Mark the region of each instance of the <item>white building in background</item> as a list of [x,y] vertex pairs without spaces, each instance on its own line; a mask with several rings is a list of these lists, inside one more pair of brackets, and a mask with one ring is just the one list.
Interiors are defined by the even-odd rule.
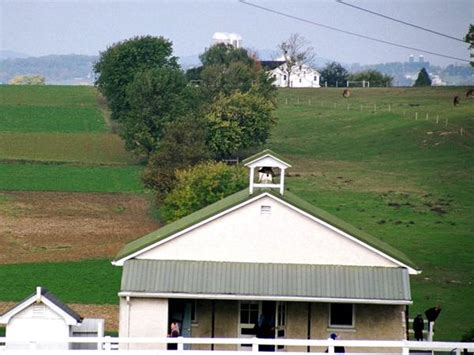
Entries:
[[271,75],[275,78],[274,85],[278,87],[308,88],[320,88],[320,78],[321,74],[317,71],[309,66],[305,64],[295,65],[291,71],[290,75],[288,75],[287,66],[286,62],[271,71]]
[[241,48],[242,46],[242,37],[239,35],[234,33],[222,32],[215,32],[212,38],[213,40],[213,44],[215,44],[222,43],[231,45],[235,47],[236,48]]

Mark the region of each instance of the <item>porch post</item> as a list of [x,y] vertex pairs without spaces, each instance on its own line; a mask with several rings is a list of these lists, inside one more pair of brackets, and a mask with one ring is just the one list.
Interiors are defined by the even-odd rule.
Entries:
[[[308,304],[308,310],[307,331],[307,339],[310,340],[311,338],[311,309],[312,305],[309,301]],[[307,346],[307,351],[308,353],[311,352],[311,347],[309,346]]]
[[[211,300],[211,338],[214,338],[215,336],[215,300]],[[211,344],[211,349],[213,352],[214,348],[214,344]]]

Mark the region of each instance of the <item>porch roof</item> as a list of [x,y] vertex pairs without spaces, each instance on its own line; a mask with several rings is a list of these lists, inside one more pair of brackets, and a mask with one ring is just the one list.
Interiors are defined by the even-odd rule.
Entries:
[[134,259],[125,261],[120,294],[133,296],[179,298],[240,299],[280,300],[307,301],[399,304],[410,304],[411,299],[408,270],[404,268],[353,266],[326,265],[277,264],[222,262]]

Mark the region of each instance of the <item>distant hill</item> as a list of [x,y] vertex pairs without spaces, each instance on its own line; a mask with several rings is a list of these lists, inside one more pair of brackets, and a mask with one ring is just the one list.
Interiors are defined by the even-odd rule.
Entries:
[[29,55],[22,53],[6,50],[0,50],[0,59],[10,59],[21,58],[25,58],[29,57]]
[[68,85],[81,84],[92,84],[94,80],[94,76],[92,70],[94,62],[98,59],[98,56],[77,55],[73,54],[69,55],[51,55],[39,57],[16,58],[0,59],[0,83],[7,83],[16,76],[21,75],[41,75],[45,77],[47,84],[64,84]]

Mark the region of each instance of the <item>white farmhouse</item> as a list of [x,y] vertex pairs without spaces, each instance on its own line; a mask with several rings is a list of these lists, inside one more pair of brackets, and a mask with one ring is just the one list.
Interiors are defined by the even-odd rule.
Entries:
[[242,46],[242,38],[239,34],[223,32],[215,32],[213,36],[213,45],[221,43],[231,45],[236,48],[241,48]]
[[306,88],[320,88],[320,78],[321,74],[317,71],[309,66],[304,64],[295,65],[292,69],[290,75],[288,75],[287,65],[288,64],[284,63],[271,71],[271,76],[275,77],[274,85],[278,87]]

